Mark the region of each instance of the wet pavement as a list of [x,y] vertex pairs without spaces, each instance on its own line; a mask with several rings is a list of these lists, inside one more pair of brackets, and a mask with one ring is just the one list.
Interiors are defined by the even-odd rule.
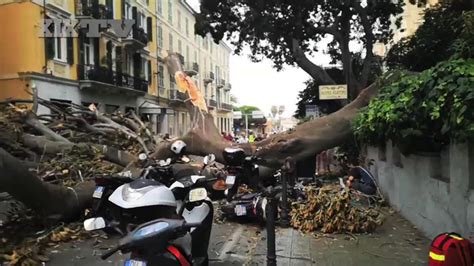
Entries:
[[[407,221],[396,213],[391,214],[387,213],[387,218],[384,224],[371,234],[333,234],[329,235],[319,234],[301,234],[298,230],[277,228],[277,241],[276,245],[278,265],[382,265],[386,266],[395,265],[427,265],[429,241]],[[209,249],[210,265],[265,265],[266,259],[266,233],[264,229],[256,225],[227,222],[223,224],[214,223]],[[123,265],[123,261],[126,256],[118,253],[103,262],[99,256],[109,247],[113,245],[119,238],[105,239],[99,236],[92,239],[63,244],[57,248],[49,250],[51,260],[45,265]]]

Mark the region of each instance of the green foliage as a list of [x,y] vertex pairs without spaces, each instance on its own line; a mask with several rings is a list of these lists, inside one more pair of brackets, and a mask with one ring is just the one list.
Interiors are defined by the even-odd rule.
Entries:
[[245,106],[238,107],[238,110],[242,112],[243,114],[247,114],[252,112],[253,111],[260,111],[260,109],[259,108],[254,106],[250,106],[244,105]]
[[439,62],[447,60],[454,56],[458,58],[470,58],[474,56],[474,51],[472,50],[474,46],[474,30],[471,0],[460,0],[456,1],[447,1],[427,10],[423,18],[424,22],[417,30],[414,35],[403,39],[396,43],[389,51],[386,58],[386,63],[389,68],[402,68],[414,71],[422,71],[434,66]]
[[411,75],[404,72],[399,79],[382,88],[378,97],[369,104],[359,115],[353,125],[354,131],[359,140],[366,143],[376,145],[384,144],[387,140],[391,140],[405,152],[416,149],[427,151],[437,151],[444,145],[448,144],[451,140],[462,141],[473,139],[474,135],[474,81],[474,59],[456,59],[439,63],[434,67],[424,71],[418,75]]

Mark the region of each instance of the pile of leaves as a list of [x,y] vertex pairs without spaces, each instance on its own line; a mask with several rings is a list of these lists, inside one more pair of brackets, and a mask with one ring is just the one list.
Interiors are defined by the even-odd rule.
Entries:
[[340,192],[339,186],[331,184],[318,188],[310,186],[304,188],[308,198],[303,202],[296,202],[292,204],[291,217],[291,225],[295,228],[304,232],[311,232],[319,230],[324,233],[341,233],[345,232],[356,233],[365,233],[372,232],[383,223],[384,217],[377,206],[364,206],[354,201],[358,200],[348,191],[344,191]]

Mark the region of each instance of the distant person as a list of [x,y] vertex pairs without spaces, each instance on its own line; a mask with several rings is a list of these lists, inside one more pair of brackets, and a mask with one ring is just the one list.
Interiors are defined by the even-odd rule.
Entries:
[[375,195],[377,190],[377,188],[373,177],[368,170],[360,166],[356,166],[349,169],[349,176],[347,182],[346,180],[346,185],[349,187],[361,192],[367,195]]
[[250,143],[253,143],[255,140],[255,135],[252,133],[251,132],[248,138],[248,142]]
[[227,136],[226,134],[225,139],[231,142],[233,142],[234,138],[232,137],[231,133],[227,133]]

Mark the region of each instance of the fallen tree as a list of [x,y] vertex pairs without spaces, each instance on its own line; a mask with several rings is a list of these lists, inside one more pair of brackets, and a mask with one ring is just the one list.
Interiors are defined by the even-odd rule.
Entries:
[[[108,161],[122,167],[132,164],[139,152],[153,152],[155,158],[166,158],[171,155],[170,142],[155,143],[154,137],[135,114],[128,115],[116,114],[107,117],[96,110],[72,104],[67,110],[61,110],[54,106],[54,102],[38,99],[38,103],[54,109],[54,113],[47,116],[37,116],[27,110],[10,106],[9,112],[10,120],[0,121],[0,131],[17,132],[8,138],[0,138],[1,148],[19,146],[29,153],[36,154],[36,162],[41,162],[41,157],[65,154],[75,148],[81,148],[94,151],[102,155],[98,160]],[[292,131],[273,135],[263,141],[250,144],[241,144],[237,145],[245,150],[247,154],[258,156],[264,160],[263,164],[273,169],[278,168],[289,155],[297,160],[335,146],[344,141],[351,133],[351,123],[360,108],[367,105],[376,94],[381,83],[377,82],[364,89],[354,101],[331,115],[310,121],[298,126]],[[76,217],[87,205],[94,190],[91,182],[85,182],[76,188],[62,184],[45,184],[42,177],[29,172],[23,167],[21,161],[12,157],[6,150],[1,150],[1,159],[0,188],[41,214],[66,220]],[[222,151],[230,144],[221,137],[211,114],[193,105],[192,92],[187,92],[190,99],[186,104],[193,120],[192,129],[181,139],[187,143],[188,154],[200,155],[215,154],[218,161],[223,162]],[[177,54],[170,54],[165,60],[171,73],[183,70]],[[16,121],[12,128],[10,121]],[[120,142],[113,138],[121,138]]]

